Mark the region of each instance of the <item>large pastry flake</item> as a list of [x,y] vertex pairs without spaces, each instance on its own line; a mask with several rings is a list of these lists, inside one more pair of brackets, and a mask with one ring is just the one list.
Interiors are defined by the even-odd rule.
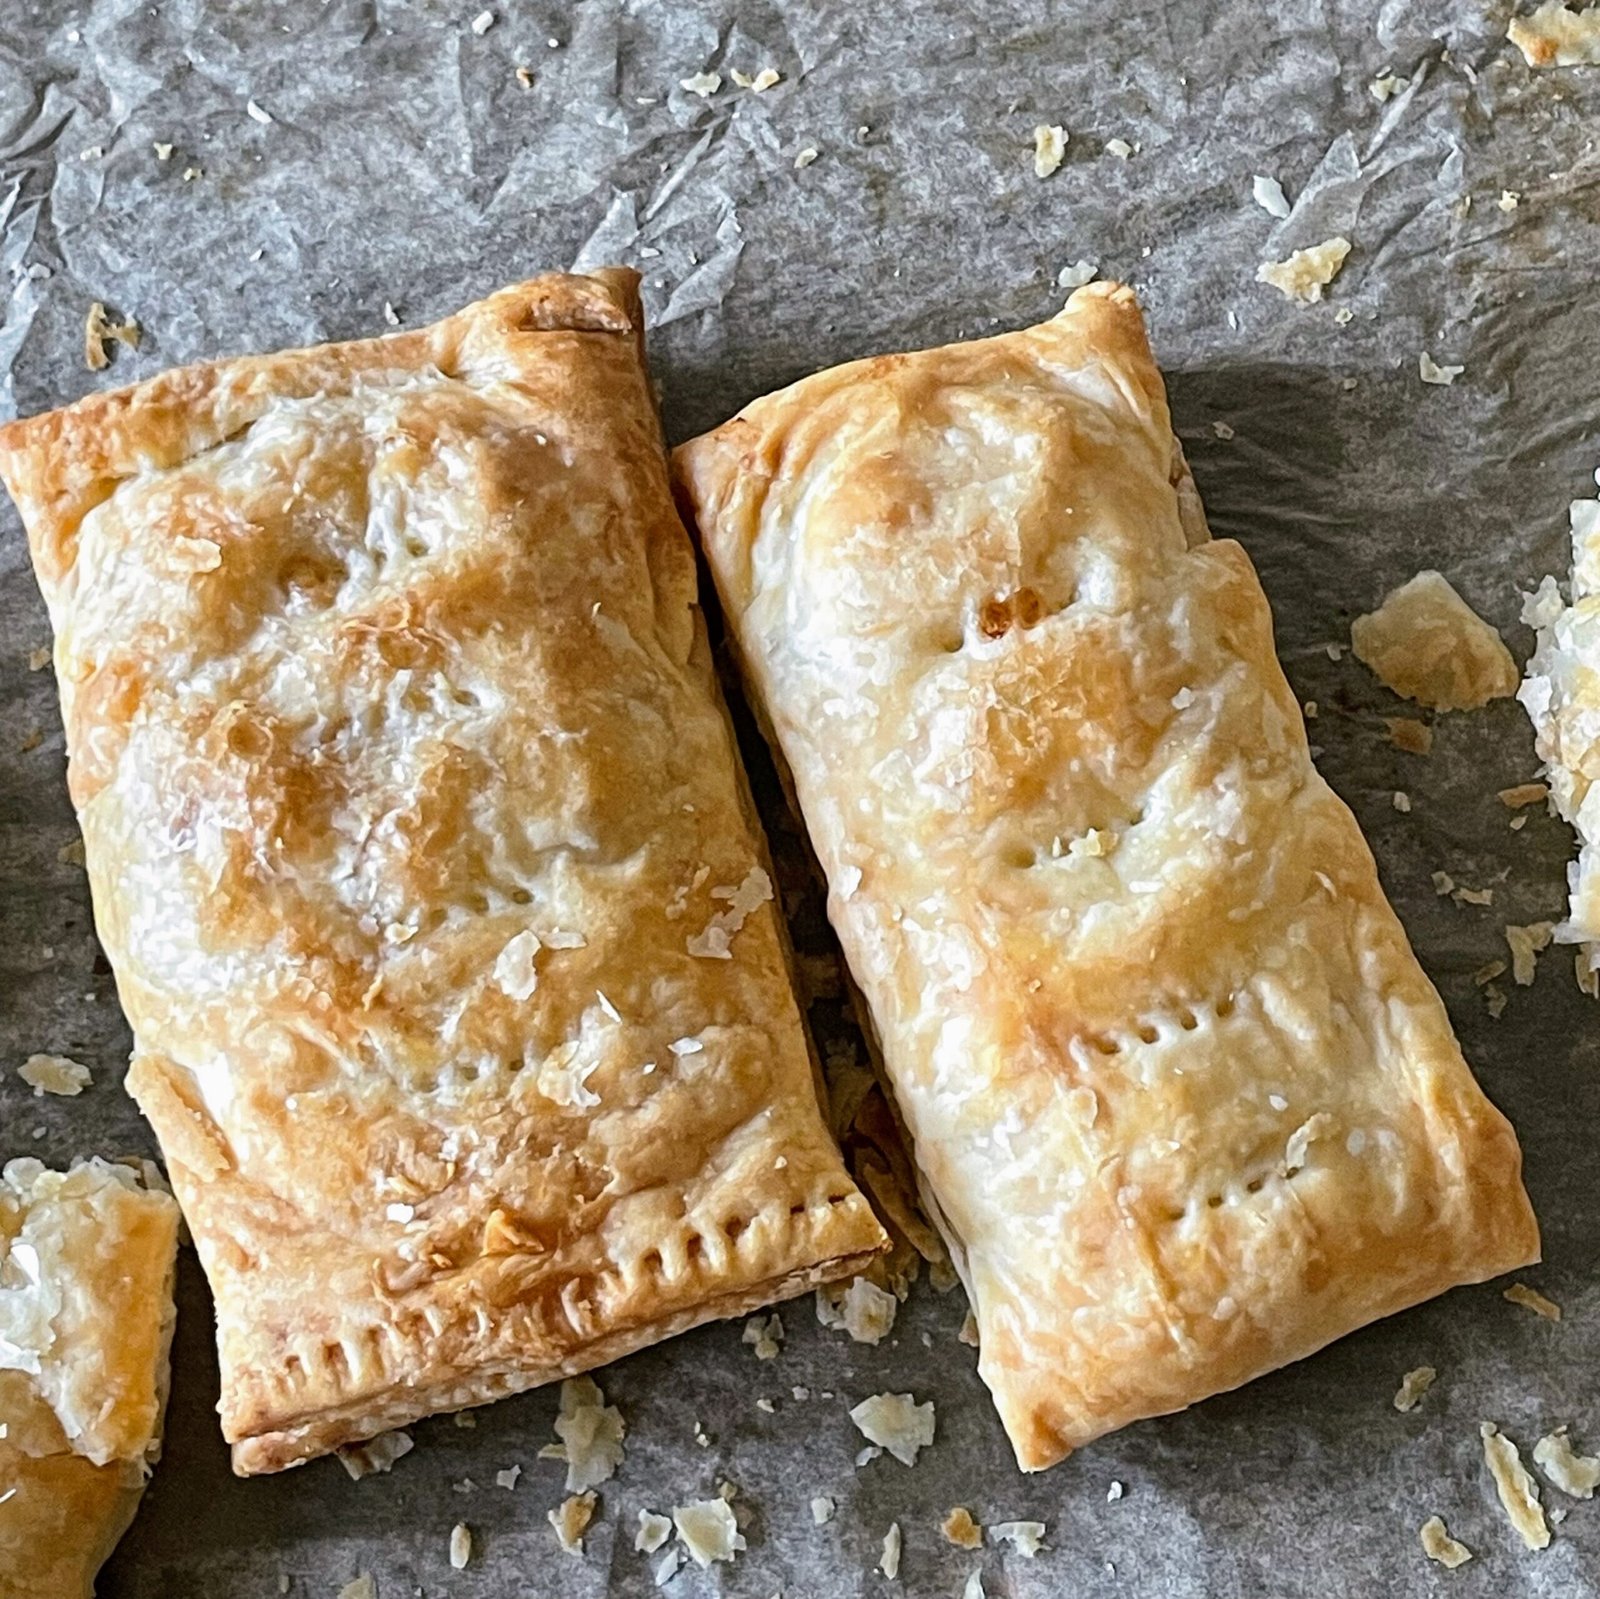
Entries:
[[239,1472],[269,1471],[412,1420],[578,1372],[709,1318],[736,1314],[858,1267],[884,1240],[825,1131],[761,841],[711,671],[689,542],[676,516],[645,368],[634,274],[536,278],[417,333],[187,369],[0,431],[0,469],[22,512],[53,621],[70,765],[100,931],[136,1038],[128,1084],[157,1130],[217,1302],[224,1428]]
[[1477,1088],[1380,886],[1357,824],[1312,768],[1298,708],[1274,656],[1269,607],[1239,545],[1209,540],[1130,291],[1097,284],[1050,322],[1009,336],[841,366],[761,400],[675,457],[754,701],[783,760],[829,884],[829,906],[913,1148],[926,1199],[965,1278],[980,1329],[980,1364],[1023,1467],[1039,1469],[1108,1430],[1233,1386],[1417,1300],[1533,1260],[1539,1247],[1512,1131]]
[[90,1599],[96,1572],[134,1516],[151,1465],[158,1456],[174,1315],[172,1289],[179,1209],[167,1193],[146,1188],[131,1168],[90,1159],[58,1173],[31,1159],[15,1159],[0,1170],[0,1599]]

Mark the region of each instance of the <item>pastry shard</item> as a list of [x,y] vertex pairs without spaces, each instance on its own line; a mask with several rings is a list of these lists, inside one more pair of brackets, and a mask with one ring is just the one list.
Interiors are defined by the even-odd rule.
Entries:
[[90,1599],[96,1572],[132,1519],[159,1447],[173,1319],[172,1290],[179,1208],[165,1192],[146,1190],[133,1170],[93,1159],[58,1173],[31,1159],[16,1159],[0,1171],[0,1599]]
[[962,1272],[979,1324],[980,1365],[1023,1467],[1039,1469],[1108,1430],[1230,1388],[1420,1299],[1531,1261],[1539,1248],[1514,1134],[1478,1088],[1389,905],[1355,821],[1313,770],[1298,708],[1275,658],[1266,596],[1238,544],[1208,538],[1131,292],[1094,284],[1045,325],[985,341],[852,363],[765,398],[675,457],[681,492],[697,521],[754,703],[782,757],[830,887],[829,906],[914,1149],[926,1200]]
[[410,1422],[584,1370],[712,1317],[736,1315],[860,1268],[884,1239],[826,1132],[760,838],[711,669],[690,544],[675,514],[643,357],[634,273],[535,278],[416,333],[185,369],[0,431],[0,469],[22,513],[53,621],[70,765],[99,926],[136,1039],[128,1084],[158,1133],[217,1303],[224,1429],[240,1473],[269,1471]]

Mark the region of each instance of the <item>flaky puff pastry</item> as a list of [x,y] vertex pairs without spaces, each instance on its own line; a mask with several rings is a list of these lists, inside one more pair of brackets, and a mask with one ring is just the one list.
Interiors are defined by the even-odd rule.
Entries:
[[174,1313],[172,1293],[179,1209],[169,1194],[145,1188],[132,1169],[92,1159],[59,1173],[32,1159],[16,1159],[0,1170],[0,1599],[89,1599],[96,1573],[135,1514],[148,1471],[158,1454]]
[[0,469],[23,515],[53,621],[70,765],[99,926],[137,1042],[128,1083],[157,1131],[216,1298],[224,1428],[241,1474],[273,1470],[441,1409],[471,1405],[588,1368],[711,1317],[733,1315],[859,1267],[884,1238],[825,1131],[766,864],[708,654],[690,544],[674,509],[644,361],[634,273],[539,277],[416,333],[181,370],[0,431]]
[[1227,1389],[1427,1295],[1531,1261],[1539,1248],[1513,1133],[1477,1088],[1380,887],[1355,821],[1312,769],[1299,711],[1276,661],[1266,598],[1240,546],[1208,539],[1131,292],[1097,284],[1050,322],[1009,336],[841,366],[762,399],[675,457],[746,674],[828,877],[830,913],[866,1007],[930,1206],[964,1275],[980,1329],[980,1363],[1023,1468],[1039,1469],[1108,1430]]

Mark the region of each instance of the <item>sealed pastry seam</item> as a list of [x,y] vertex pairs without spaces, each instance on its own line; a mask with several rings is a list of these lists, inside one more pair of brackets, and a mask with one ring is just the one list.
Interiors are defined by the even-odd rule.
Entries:
[[858,1268],[885,1240],[826,1133],[760,837],[711,670],[688,541],[674,513],[645,369],[633,273],[533,279],[418,333],[187,369],[0,431],[0,470],[21,510],[55,629],[73,796],[83,828],[98,925],[136,1036],[129,1086],[156,1128],[217,1301],[223,1423],[240,1471],[272,1470],[416,1418],[569,1375],[715,1315],[736,1315]]
[[1266,599],[1240,546],[1208,538],[1131,292],[1096,283],[1047,324],[989,340],[851,363],[764,398],[674,455],[679,500],[696,522],[758,716],[779,752],[830,888],[829,906],[937,1223],[965,1280],[979,1325],[980,1364],[1024,1468],[1037,1469],[1110,1429],[1231,1387],[1423,1297],[1524,1264],[1539,1248],[1513,1133],[1478,1089],[1388,904],[1354,820],[1312,768],[1300,713],[1276,660]]

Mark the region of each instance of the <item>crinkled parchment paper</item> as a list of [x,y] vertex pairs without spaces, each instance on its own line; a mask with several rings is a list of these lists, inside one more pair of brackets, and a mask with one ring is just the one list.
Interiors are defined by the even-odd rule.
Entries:
[[[46,0],[0,14],[0,402],[27,413],[197,357],[365,334],[434,317],[539,268],[623,260],[643,269],[668,432],[687,437],[769,387],[839,359],[1025,324],[1056,308],[1058,271],[1083,259],[1140,290],[1214,531],[1241,539],[1260,567],[1324,770],[1364,823],[1387,884],[1485,1085],[1520,1130],[1548,1260],[1526,1276],[1566,1309],[1554,1325],[1480,1287],[1458,1292],[1186,1415],[1134,1427],[1033,1479],[1018,1475],[958,1332],[964,1305],[922,1282],[877,1350],[819,1328],[809,1300],[786,1307],[783,1354],[761,1363],[732,1326],[703,1330],[599,1374],[629,1424],[627,1463],[605,1486],[582,1559],[560,1552],[544,1515],[561,1497],[549,1392],[426,1424],[390,1474],[352,1483],[333,1461],[254,1483],[231,1479],[216,1426],[207,1296],[187,1258],[168,1454],[101,1591],[115,1599],[334,1593],[364,1571],[381,1595],[650,1595],[653,1563],[631,1549],[636,1516],[736,1485],[749,1548],[734,1565],[677,1576],[668,1594],[956,1596],[978,1566],[990,1596],[1600,1594],[1600,1508],[1542,1490],[1563,1518],[1544,1553],[1520,1547],[1481,1464],[1478,1422],[1492,1419],[1524,1448],[1562,1422],[1599,1449],[1600,1016],[1555,950],[1494,1021],[1472,974],[1506,952],[1501,927],[1560,915],[1568,832],[1537,808],[1518,832],[1494,791],[1535,776],[1530,730],[1513,702],[1435,719],[1431,758],[1386,743],[1383,717],[1407,713],[1338,644],[1353,617],[1423,565],[1441,568],[1524,656],[1518,593],[1563,564],[1564,509],[1600,465],[1600,68],[1533,73],[1504,39],[1510,5],[1433,1],[927,0],[897,9],[808,0],[492,5],[492,24],[475,32],[476,2]],[[0,529],[0,1156],[155,1150],[119,1083],[129,1041],[96,943],[66,793],[52,674],[27,665],[49,634],[9,506]],[[937,1439],[910,1470],[886,1455],[858,1469],[848,1405],[885,1389],[936,1401]],[[1254,280],[1257,264],[1340,233],[1354,248],[1322,305],[1300,308]],[[937,1523],[957,1503],[985,1522],[1034,1517],[1049,1528],[1039,1557],[947,1546]],[[140,322],[144,342],[100,373],[84,367],[83,321],[94,300]],[[72,1054],[96,1074],[77,1100],[34,1099],[14,1069],[35,1050]],[[1477,1558],[1448,1575],[1424,1561],[1416,1531],[1437,1512]],[[1032,129],[1043,122],[1070,133],[1061,169],[1034,177]],[[1401,1373],[1426,1362],[1440,1380],[1412,1414],[1390,1407]],[[1277,221],[1250,198],[1254,173],[1281,180],[1293,211]],[[904,1531],[898,1583],[872,1572],[892,1521]],[[1478,906],[1434,894],[1439,870],[1494,899]],[[446,1552],[457,1521],[474,1530],[472,1563],[452,1572]],[[1450,387],[1420,382],[1421,352],[1466,370]],[[826,952],[814,896],[799,916],[803,947]],[[734,82],[770,66],[782,79],[760,95]],[[723,79],[706,97],[679,86],[702,71]],[[833,1521],[813,1525],[812,1496],[837,1500]]]

